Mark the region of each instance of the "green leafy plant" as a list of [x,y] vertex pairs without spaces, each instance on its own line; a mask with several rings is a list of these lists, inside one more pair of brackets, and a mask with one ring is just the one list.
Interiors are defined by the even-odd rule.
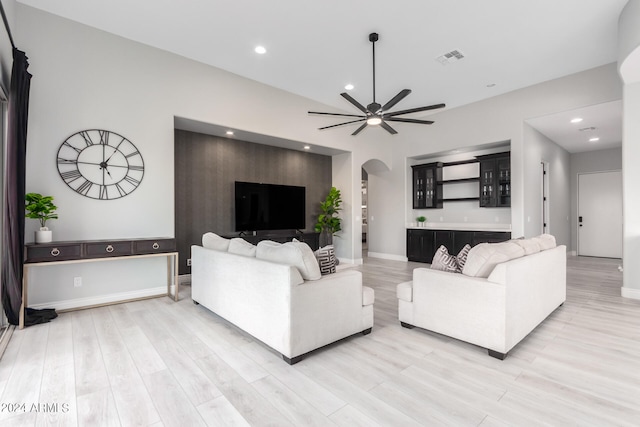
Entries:
[[28,218],[39,220],[42,228],[46,228],[46,222],[51,219],[57,219],[58,215],[54,213],[57,208],[53,203],[53,196],[43,196],[37,193],[27,193],[25,196],[25,208],[27,212],[25,216]]
[[338,212],[342,209],[341,206],[342,201],[340,191],[334,187],[332,187],[324,202],[321,202],[320,206],[321,212],[318,216],[317,222],[315,226],[315,232],[327,232],[333,235],[340,231],[341,231],[341,220],[338,216]]
[[418,216],[416,219],[417,221],[421,223],[426,221],[428,219],[424,216]]

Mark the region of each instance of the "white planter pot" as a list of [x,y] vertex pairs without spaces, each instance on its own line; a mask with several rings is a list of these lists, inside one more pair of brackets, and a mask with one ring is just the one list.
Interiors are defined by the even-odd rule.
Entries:
[[47,243],[52,241],[52,231],[50,230],[46,227],[41,227],[39,231],[35,231],[35,242],[38,243]]

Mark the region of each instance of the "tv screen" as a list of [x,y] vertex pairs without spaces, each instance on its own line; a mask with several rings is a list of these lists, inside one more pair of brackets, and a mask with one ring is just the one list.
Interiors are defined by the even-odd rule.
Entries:
[[295,229],[302,230],[306,228],[305,213],[305,187],[244,182],[235,181],[235,231],[281,230],[288,229]]

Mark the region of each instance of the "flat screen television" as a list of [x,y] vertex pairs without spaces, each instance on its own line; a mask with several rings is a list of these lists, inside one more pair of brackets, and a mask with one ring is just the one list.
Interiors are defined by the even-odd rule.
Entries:
[[235,231],[252,231],[293,229],[302,230],[306,228],[305,207],[305,187],[235,181]]

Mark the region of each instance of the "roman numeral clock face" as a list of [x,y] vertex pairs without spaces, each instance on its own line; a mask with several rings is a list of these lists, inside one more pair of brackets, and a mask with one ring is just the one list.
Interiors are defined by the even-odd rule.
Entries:
[[106,130],[84,130],[70,136],[60,146],[57,156],[57,164],[60,175],[66,184],[74,191],[86,197],[102,200],[110,200],[120,198],[129,194],[137,188],[141,182],[144,174],[144,163],[141,154],[133,143],[117,133]]

